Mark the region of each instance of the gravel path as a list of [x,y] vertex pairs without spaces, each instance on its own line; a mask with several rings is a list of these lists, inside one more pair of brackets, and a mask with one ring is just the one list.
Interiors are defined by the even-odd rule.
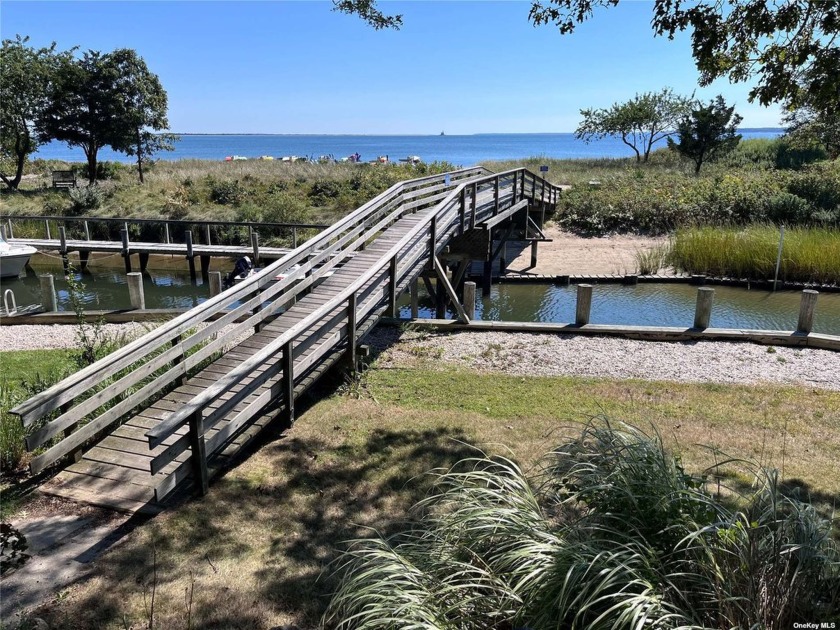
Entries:
[[447,334],[409,332],[401,333],[396,329],[379,328],[371,337],[370,344],[384,351],[379,364],[385,367],[415,365],[419,362],[443,362],[484,371],[524,376],[579,376],[657,380],[751,384],[768,383],[799,385],[823,389],[840,390],[840,353],[826,350],[763,346],[747,343],[705,342],[650,342],[606,337],[496,332],[458,332]]
[[[551,376],[568,375],[696,382],[793,384],[840,391],[840,353],[825,350],[762,346],[746,343],[704,342],[649,342],[605,337],[495,332],[461,332],[446,334],[402,332],[395,328],[381,327],[368,338],[370,344],[386,352],[379,361],[382,366],[414,365],[423,360],[441,361],[480,370],[526,376]],[[71,325],[36,326],[0,326],[0,350],[71,348],[76,345],[76,327]],[[150,330],[149,324],[105,324],[102,331],[111,336],[123,334],[131,338]]]

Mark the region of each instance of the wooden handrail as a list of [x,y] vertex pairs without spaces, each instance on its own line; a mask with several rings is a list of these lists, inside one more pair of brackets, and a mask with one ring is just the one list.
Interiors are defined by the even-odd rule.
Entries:
[[[232,370],[213,385],[194,397],[177,411],[173,413],[146,434],[151,448],[158,446],[188,420],[191,415],[202,410],[219,396],[223,392],[234,386],[260,365],[278,353],[288,343],[294,341],[296,337],[348,299],[373,277],[382,272],[383,266],[374,266],[326,303],[298,322],[251,357]],[[411,239],[428,226],[432,216],[437,216],[450,209],[454,209],[462,191],[467,184],[493,182],[496,190],[495,183],[502,177],[516,173],[521,170],[530,175],[533,183],[539,178],[525,169],[515,169],[460,183],[439,203],[430,217],[413,228],[385,253],[380,256],[380,261],[384,260],[386,265]],[[493,208],[497,208],[498,196],[494,190]]]

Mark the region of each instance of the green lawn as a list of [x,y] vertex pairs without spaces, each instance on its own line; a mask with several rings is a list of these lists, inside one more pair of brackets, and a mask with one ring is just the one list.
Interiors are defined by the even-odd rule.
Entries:
[[[195,628],[266,628],[293,623],[305,629],[316,625],[335,586],[330,566],[343,542],[376,531],[387,534],[400,528],[409,507],[429,491],[429,469],[450,467],[479,448],[490,453],[506,453],[528,469],[559,440],[561,433],[597,414],[660,431],[667,443],[680,449],[689,470],[698,470],[724,456],[717,450],[784,468],[786,481],[810,494],[823,508],[840,500],[840,475],[835,464],[840,457],[840,393],[793,387],[754,387],[594,379],[505,377],[455,369],[383,369],[372,368],[357,383],[348,383],[313,404],[286,434],[268,436],[259,450],[212,484],[209,496],[177,506],[128,534],[124,542],[97,560],[92,578],[72,587],[38,613],[53,627],[98,628],[147,627],[151,592],[155,588],[155,628],[187,628],[187,615]],[[747,483],[745,474],[733,470],[728,482]]]

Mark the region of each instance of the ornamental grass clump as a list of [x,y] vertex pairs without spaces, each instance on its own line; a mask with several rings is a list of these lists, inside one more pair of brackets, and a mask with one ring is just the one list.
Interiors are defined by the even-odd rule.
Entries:
[[580,433],[548,454],[537,472],[529,477],[510,459],[480,455],[437,475],[433,494],[416,505],[407,530],[386,540],[376,537],[352,542],[339,561],[340,582],[324,621],[338,628],[568,628],[593,629],[762,627],[771,630],[792,627],[792,622],[830,620],[840,613],[840,555],[831,537],[831,524],[798,498],[784,496],[776,473],[757,472],[757,489],[747,497],[730,492],[726,501],[711,492],[704,477],[685,472],[679,458],[667,453],[658,434],[649,435],[634,427],[601,421],[587,424]]

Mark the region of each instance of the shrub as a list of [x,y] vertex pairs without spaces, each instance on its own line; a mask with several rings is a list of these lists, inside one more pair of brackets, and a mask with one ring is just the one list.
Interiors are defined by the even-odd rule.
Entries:
[[117,179],[128,170],[127,166],[119,162],[107,161],[98,161],[96,171],[98,180],[110,180]]
[[794,194],[786,192],[781,192],[767,200],[767,217],[775,223],[792,225],[806,223],[811,219],[812,211],[811,205],[804,199]]
[[98,209],[102,206],[105,196],[104,192],[98,185],[90,185],[70,189],[69,195],[71,202],[70,207],[66,209],[66,216],[81,216],[90,211]]
[[210,200],[221,205],[240,205],[245,199],[245,191],[239,180],[218,180],[208,175],[208,184],[210,191]]

